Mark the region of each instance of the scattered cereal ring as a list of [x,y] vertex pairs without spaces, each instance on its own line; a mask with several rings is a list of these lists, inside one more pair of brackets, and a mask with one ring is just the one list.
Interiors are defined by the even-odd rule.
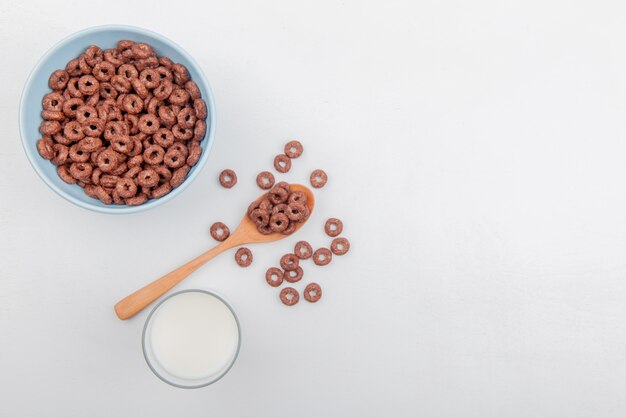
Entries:
[[283,154],[280,154],[275,157],[274,162],[274,166],[277,171],[281,173],[286,173],[290,170],[291,166],[291,160],[287,155]]
[[291,283],[294,283],[300,281],[303,277],[303,271],[302,267],[299,266],[294,270],[285,271],[283,278],[287,281]]
[[325,231],[328,236],[332,237],[336,237],[342,233],[343,229],[343,225],[342,221],[336,218],[330,218],[326,221],[325,226]]
[[274,178],[273,174],[267,171],[263,171],[257,175],[256,180],[257,185],[262,189],[269,189],[273,187],[275,182],[275,178]]
[[283,289],[282,289],[280,293],[280,299],[285,305],[290,306],[295,305],[299,300],[299,295],[296,289],[295,289],[291,287],[287,287]]
[[302,155],[303,151],[303,147],[301,143],[296,140],[294,140],[289,142],[285,145],[284,150],[285,155],[289,157],[290,158],[297,158]]
[[325,248],[321,248],[317,250],[316,250],[313,255],[313,262],[317,265],[322,266],[326,265],[330,263],[332,259],[332,255],[331,251]]
[[283,272],[281,269],[274,267],[270,267],[266,272],[265,277],[266,281],[269,285],[273,287],[277,287],[281,285],[283,281]]
[[222,186],[226,188],[232,188],[237,182],[237,178],[236,174],[233,170],[229,169],[225,169],[220,173],[219,177],[219,181]]
[[226,240],[230,235],[230,231],[229,229],[224,223],[220,222],[215,222],[210,228],[210,233],[212,237],[216,240],[221,242],[222,241]]
[[289,254],[286,254],[281,257],[280,264],[283,269],[283,270],[287,271],[296,270],[299,265],[299,259],[296,255],[292,253],[287,253]]
[[350,243],[349,243],[348,239],[341,237],[340,238],[336,238],[332,241],[331,246],[331,250],[333,254],[340,256],[345,254],[349,251],[350,247]]
[[310,181],[311,185],[315,188],[321,188],[326,184],[328,179],[327,175],[324,171],[320,169],[316,169],[311,173],[310,177]]
[[322,296],[322,290],[320,286],[316,283],[309,283],[305,288],[303,294],[305,299],[309,302],[314,303],[318,301]]
[[294,252],[296,256],[300,259],[307,259],[311,257],[313,253],[313,251],[311,245],[306,241],[300,241],[295,244]]
[[242,267],[248,267],[253,261],[253,255],[251,251],[247,248],[246,247],[242,247],[237,250],[235,254],[235,259],[238,265]]

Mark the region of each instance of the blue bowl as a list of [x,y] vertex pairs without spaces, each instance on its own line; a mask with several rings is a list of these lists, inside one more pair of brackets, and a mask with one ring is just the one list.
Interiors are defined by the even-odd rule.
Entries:
[[[215,123],[215,109],[214,98],[208,81],[196,61],[178,45],[159,34],[137,27],[118,25],[105,25],[82,30],[60,41],[47,52],[39,61],[28,78],[22,94],[19,115],[19,124],[23,147],[32,166],[45,183],[53,190],[67,200],[81,207],[103,213],[122,214],[144,211],[162,204],[172,199],[186,189],[197,176],[206,162],[214,139]],[[162,198],[151,200],[140,206],[107,205],[86,195],[81,187],[65,183],[58,177],[55,166],[40,156],[35,145],[41,137],[39,126],[41,122],[42,98],[49,92],[48,81],[50,74],[57,69],[63,69],[68,61],[78,56],[91,44],[97,45],[103,49],[112,48],[121,38],[150,44],[159,56],[163,55],[186,66],[192,79],[196,82],[207,105],[207,133],[201,144],[203,150],[200,160],[189,172],[184,183]]]

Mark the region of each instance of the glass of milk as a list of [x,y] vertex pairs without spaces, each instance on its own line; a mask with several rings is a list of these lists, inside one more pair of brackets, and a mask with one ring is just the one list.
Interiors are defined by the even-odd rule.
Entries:
[[151,370],[161,379],[171,385],[183,388],[199,388],[216,382],[230,370],[238,355],[241,337],[239,322],[231,306],[221,297],[210,291],[194,289],[177,292],[167,297],[157,304],[147,318],[144,328],[142,340],[144,356]]

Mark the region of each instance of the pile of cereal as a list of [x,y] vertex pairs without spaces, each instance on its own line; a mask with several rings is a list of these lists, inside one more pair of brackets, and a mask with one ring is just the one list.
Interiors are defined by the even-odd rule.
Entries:
[[[290,185],[283,181],[275,184],[275,175],[268,171],[263,171],[256,176],[257,187],[268,191],[248,206],[247,217],[255,223],[259,232],[263,234],[279,233],[289,235],[295,231],[298,224],[306,222],[310,215],[305,194],[297,191],[291,191]],[[343,222],[336,218],[331,218],[326,221],[324,228],[327,235],[333,238],[329,249],[322,247],[315,251],[307,241],[300,241],[295,244],[294,252],[283,255],[280,260],[280,267],[269,267],[265,274],[265,280],[271,287],[280,287],[284,281],[291,283],[299,282],[305,276],[300,262],[311,258],[316,265],[323,266],[330,264],[333,254],[340,257],[349,251],[350,245],[348,239],[339,236],[343,231]],[[289,141],[284,148],[284,154],[277,155],[274,160],[274,167],[278,173],[286,173],[291,169],[292,159],[300,157],[304,150],[300,141]],[[322,296],[322,289],[319,284],[312,282],[306,285],[303,291],[303,298],[309,302],[316,303]],[[294,306],[300,299],[299,291],[292,287],[285,287],[279,293],[280,300],[287,306]],[[230,236],[230,229],[222,222],[215,222],[210,229],[212,237],[218,241],[223,241]],[[242,267],[248,267],[253,261],[252,253],[248,248],[242,247],[237,250],[235,257],[236,263]],[[312,186],[319,189],[325,186],[328,180],[327,174],[322,169],[316,169],[311,174],[309,179]],[[222,186],[231,189],[237,182],[236,173],[229,168],[220,172],[219,181]]]
[[40,155],[57,166],[58,176],[67,183],[80,185],[86,194],[107,204],[141,205],[150,199],[158,199],[183,183],[190,170],[199,160],[202,152],[201,143],[206,133],[207,106],[198,87],[182,64],[176,64],[164,56],[158,57],[150,45],[121,39],[115,48],[104,50],[94,45],[90,46],[78,57],[68,62],[64,70],[56,70],[50,77],[48,84],[53,91],[43,98],[42,122],[40,126],[42,137],[36,144]]

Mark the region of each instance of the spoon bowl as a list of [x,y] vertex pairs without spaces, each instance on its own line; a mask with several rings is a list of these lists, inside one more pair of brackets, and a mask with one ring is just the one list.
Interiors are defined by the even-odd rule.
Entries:
[[[287,235],[275,232],[265,235],[260,233],[255,225],[246,213],[235,231],[224,241],[180,267],[131,294],[120,301],[115,305],[114,309],[119,319],[125,320],[130,318],[142,310],[183,280],[196,270],[207,262],[228,249],[246,244],[259,243],[266,243],[280,240],[297,232],[306,222],[297,223],[294,233]],[[289,186],[292,191],[302,192],[307,198],[307,207],[312,214],[315,204],[313,192],[305,185],[293,184]]]

